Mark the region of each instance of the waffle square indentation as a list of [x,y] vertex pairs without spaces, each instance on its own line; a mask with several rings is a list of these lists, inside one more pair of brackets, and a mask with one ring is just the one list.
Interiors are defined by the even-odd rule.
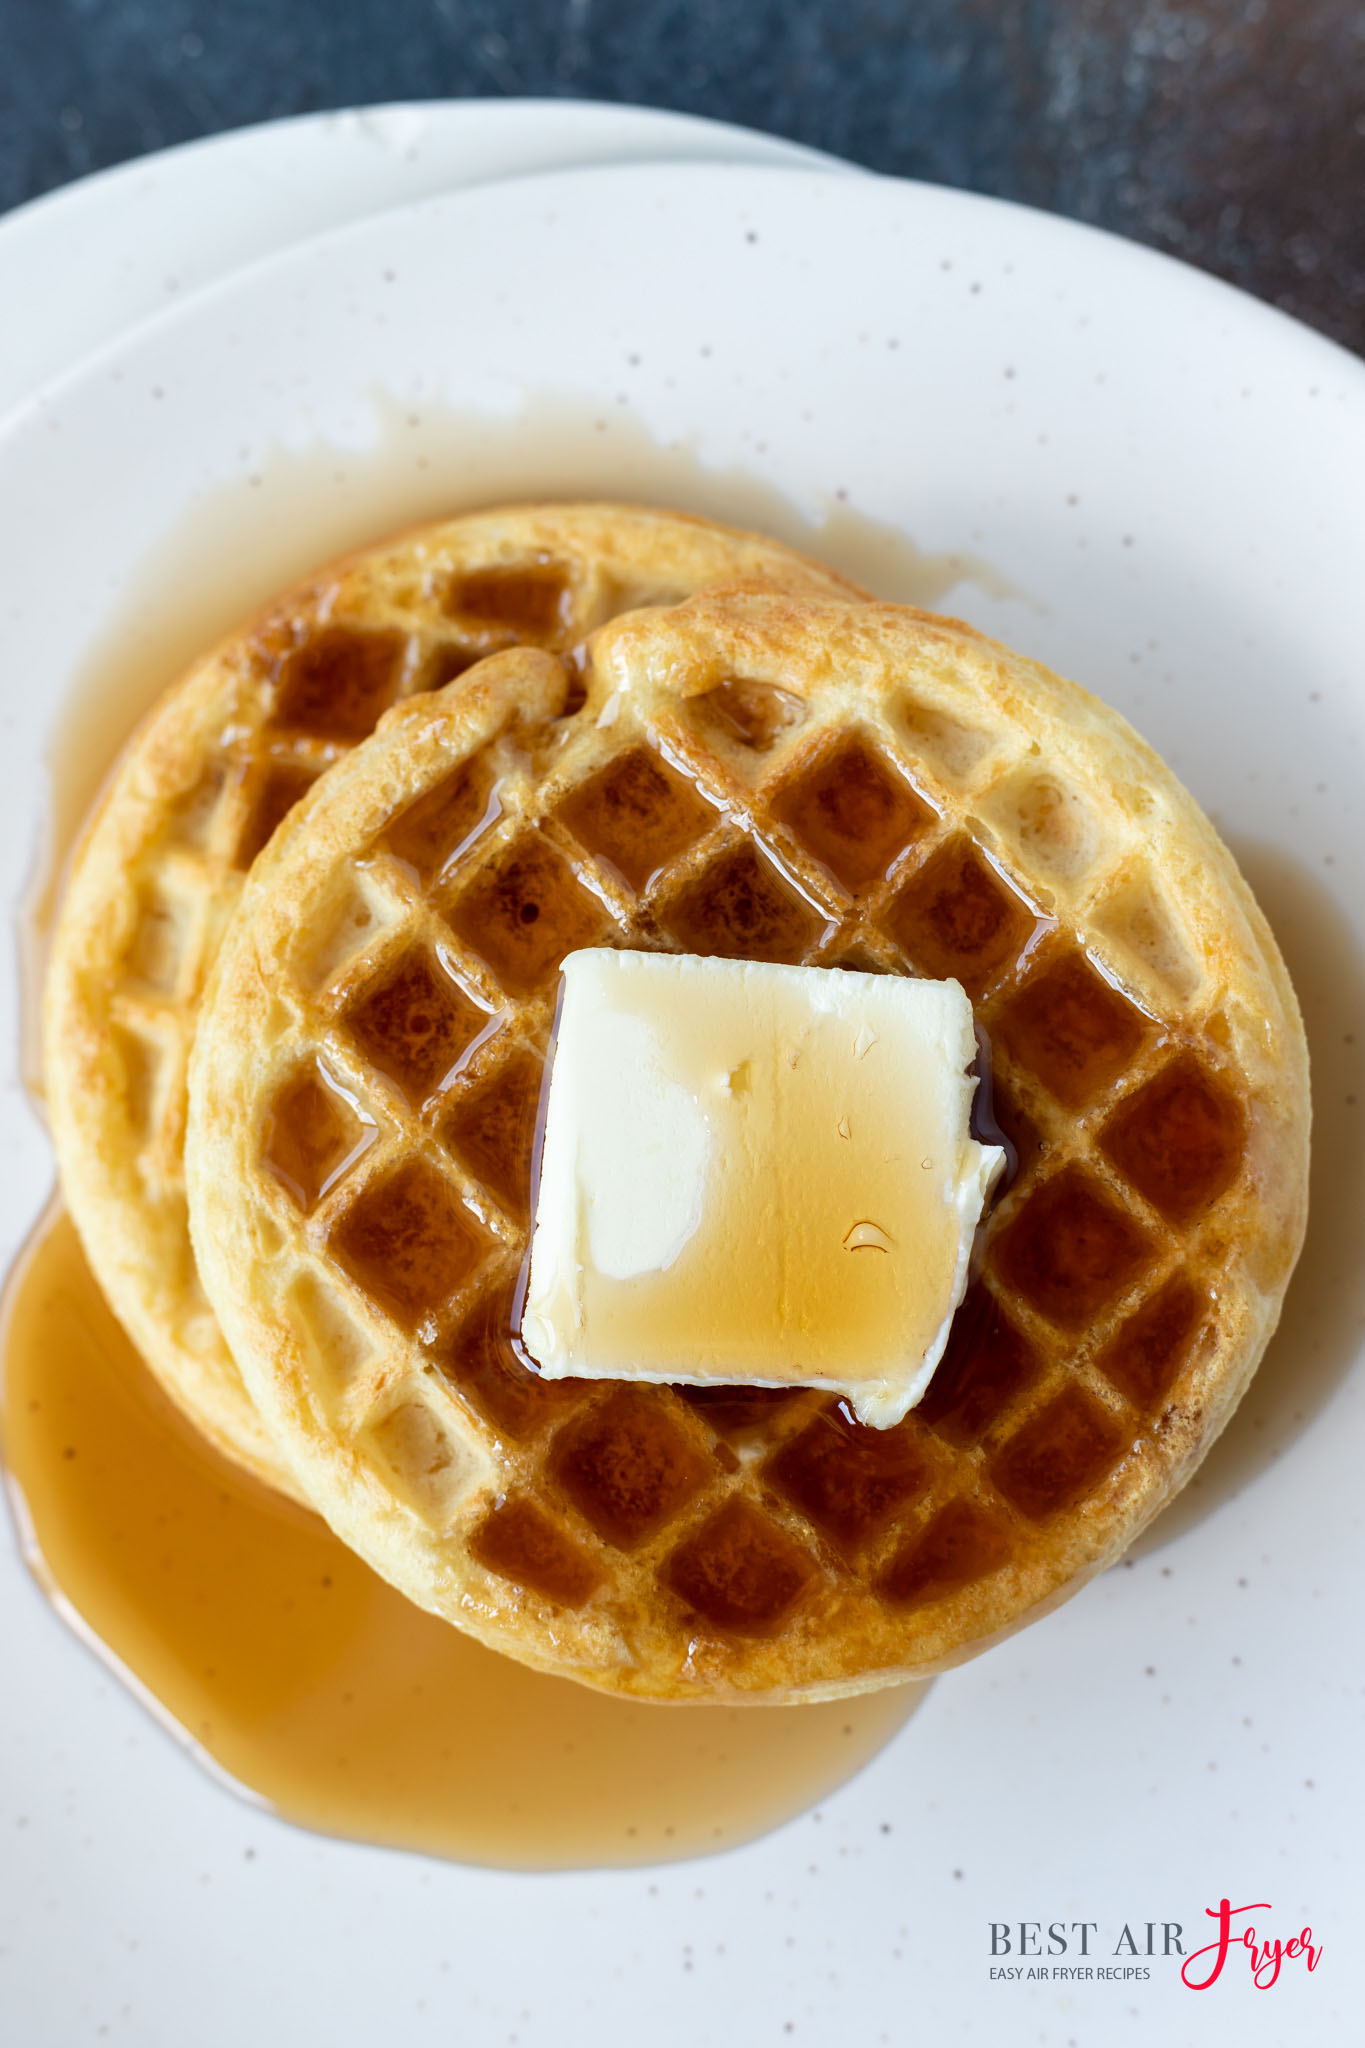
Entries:
[[1177,1273],[1125,1322],[1096,1361],[1100,1371],[1138,1407],[1150,1413],[1160,1406],[1191,1348],[1198,1327],[1210,1304],[1208,1294],[1197,1289],[1184,1273]]
[[623,1387],[598,1407],[560,1432],[554,1446],[553,1471],[564,1491],[600,1536],[620,1549],[633,1549],[669,1521],[704,1484],[711,1469],[708,1459],[699,1454],[665,1412],[662,1400],[649,1389]]
[[272,724],[277,728],[307,733],[322,739],[355,742],[367,736],[397,693],[405,644],[401,634],[331,624],[318,630],[283,656],[275,668]]
[[247,791],[247,812],[234,852],[234,865],[243,870],[250,867],[288,813],[309,789],[316,778],[316,769],[299,762],[281,760],[268,762],[252,778]]
[[996,1017],[991,1035],[1007,1052],[1040,1080],[1066,1109],[1080,1109],[1123,1072],[1145,1039],[1150,1024],[1141,1012],[1096,971],[1083,952],[1075,948],[1032,976]]
[[598,941],[610,924],[600,903],[579,885],[564,857],[545,839],[528,833],[474,883],[449,910],[449,921],[462,940],[487,963],[504,988],[517,997],[531,996],[553,979],[565,954]]
[[890,904],[885,922],[917,970],[931,978],[959,980],[970,996],[979,996],[1006,966],[1019,956],[1041,920],[986,858],[971,838],[960,833],[937,851],[904,885]]
[[138,890],[136,921],[125,953],[124,968],[129,976],[161,994],[175,991],[187,972],[195,929],[193,904],[149,881]]
[[854,894],[885,876],[908,844],[932,821],[933,813],[891,762],[860,738],[848,737],[781,790],[773,803],[774,815],[791,828],[808,852]]
[[412,1106],[419,1106],[452,1075],[462,1056],[487,1025],[487,1015],[464,993],[434,951],[418,944],[368,982],[342,1012],[342,1020],[369,1064],[396,1083]]
[[778,1629],[817,1576],[817,1567],[805,1549],[746,1500],[734,1497],[673,1552],[663,1574],[673,1591],[699,1616],[719,1629],[746,1635],[768,1634]]
[[572,625],[572,594],[565,570],[545,555],[533,561],[484,567],[457,574],[448,587],[445,604],[447,614],[485,633],[501,629],[500,636],[523,641],[543,641],[556,638]]
[[636,747],[581,784],[560,806],[559,816],[586,849],[611,865],[635,892],[643,891],[661,868],[697,840],[715,820],[716,812],[685,779],[671,770],[650,748]]
[[415,695],[440,690],[464,673],[484,656],[484,650],[466,647],[457,642],[447,641],[437,646],[427,658],[413,687]]
[[865,1427],[847,1419],[836,1410],[825,1410],[769,1461],[765,1475],[815,1526],[844,1548],[852,1551],[880,1529],[925,1487],[931,1469],[917,1425],[906,1422],[884,1430]]
[[424,886],[431,886],[500,815],[501,805],[487,765],[479,759],[462,764],[394,818],[381,839],[382,848],[411,868]]
[[1096,1489],[1117,1462],[1125,1446],[1125,1432],[1114,1416],[1079,1385],[1070,1385],[1031,1417],[992,1459],[988,1474],[999,1492],[1032,1521],[1040,1521],[1072,1507]]
[[1009,1530],[1001,1518],[968,1499],[952,1499],[897,1551],[878,1581],[878,1590],[893,1604],[908,1608],[949,1596],[1002,1567],[1010,1558],[1012,1547]]
[[688,714],[701,733],[746,752],[760,755],[769,751],[784,733],[804,722],[807,712],[802,698],[777,686],[754,679],[731,678],[692,700]]
[[146,1144],[152,1137],[163,1094],[167,1063],[166,1048],[156,1040],[113,1023],[109,1031],[109,1050],[116,1064],[127,1117],[140,1142]]
[[464,1492],[478,1477],[477,1461],[467,1445],[451,1434],[421,1396],[401,1401],[371,1427],[370,1442],[390,1474],[393,1486],[429,1525],[438,1531],[447,1525]]
[[353,1098],[319,1060],[306,1066],[289,1080],[275,1098],[265,1119],[263,1153],[266,1164],[303,1210],[310,1211],[364,1153],[378,1134],[374,1120],[362,1114]]
[[492,1572],[560,1606],[576,1608],[584,1604],[601,1582],[601,1574],[591,1558],[532,1500],[522,1497],[503,1497],[473,1534],[469,1548],[474,1558]]
[[483,1081],[458,1091],[441,1126],[441,1136],[458,1159],[492,1192],[508,1214],[523,1225],[529,1220],[535,1131],[543,1069],[541,1061],[528,1051],[517,1050]]
[[798,1397],[800,1389],[747,1387],[715,1384],[706,1386],[677,1384],[673,1390],[702,1416],[719,1436],[743,1436],[766,1426],[780,1410]]
[[746,843],[721,854],[660,914],[667,929],[687,951],[693,954],[799,964],[829,926],[804,897],[751,845]]
[[520,1441],[534,1436],[550,1418],[561,1416],[582,1398],[583,1382],[546,1380],[522,1362],[513,1346],[511,1332],[514,1287],[508,1286],[486,1296],[463,1322],[452,1341],[435,1357],[438,1369],[501,1433]]
[[899,715],[906,731],[912,752],[935,768],[947,781],[960,784],[969,781],[999,742],[991,733],[964,723],[937,707],[907,699],[900,704]]
[[960,1448],[978,1442],[1021,1393],[1036,1380],[1042,1367],[1033,1347],[1015,1326],[989,1289],[979,1282],[972,1285],[955,1315],[947,1348],[914,1414],[946,1441]]
[[1111,1199],[1100,1181],[1074,1164],[1041,1185],[994,1241],[994,1268],[1005,1285],[1063,1330],[1079,1330],[1126,1287],[1150,1260],[1152,1245],[1144,1229]]
[[1010,1087],[1002,1082],[997,1075],[993,1078],[990,1107],[995,1123],[1013,1148],[1016,1156],[1015,1183],[1022,1182],[1045,1157],[1048,1147],[1046,1136],[1039,1124],[1023,1107]]
[[331,1228],[328,1247],[359,1286],[406,1329],[413,1330],[444,1303],[478,1265],[488,1246],[483,1231],[448,1181],[418,1157],[369,1182]]
[[177,796],[167,799],[164,826],[167,839],[170,843],[202,851],[208,849],[214,839],[224,793],[229,779],[227,766],[222,758],[207,760],[194,782]]
[[1212,1204],[1235,1180],[1244,1154],[1246,1120],[1241,1104],[1190,1055],[1183,1055],[1140,1088],[1107,1123],[1101,1137],[1102,1150],[1138,1191],[1170,1222],[1184,1225]]

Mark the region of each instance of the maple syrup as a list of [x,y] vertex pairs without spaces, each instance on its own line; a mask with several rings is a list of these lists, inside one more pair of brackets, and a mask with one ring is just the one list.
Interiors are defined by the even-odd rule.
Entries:
[[365,1183],[357,1197],[331,1225],[327,1240],[330,1253],[350,1276],[407,1331],[415,1332],[471,1274],[489,1249],[486,1234],[444,1175],[420,1156],[404,1160]]
[[1041,920],[995,869],[968,836],[959,834],[939,849],[906,883],[888,909],[887,926],[921,972],[936,979],[957,979],[972,998],[979,997],[1006,962],[1018,957],[1041,929]]
[[50,1593],[76,1610],[116,1665],[159,1703],[171,1731],[287,1819],[320,1831],[487,1865],[522,1868],[627,1866],[701,1854],[752,1839],[827,1795],[877,1753],[914,1710],[927,1686],[906,1685],[853,1700],[792,1708],[659,1707],[624,1701],[524,1668],[417,1609],[378,1578],[315,1518],[231,1466],[195,1435],[155,1387],[91,1279],[69,1218],[58,1209],[47,1217],[12,1273],[4,1313],[4,1445],[35,1570]]
[[1239,1171],[1245,1145],[1246,1120],[1242,1105],[1187,1053],[1162,1070],[1120,1108],[1105,1127],[1101,1140],[1104,1152],[1164,1217],[1177,1224],[1187,1223],[1221,1194]]
[[439,1126],[444,1141],[523,1226],[529,1223],[532,1158],[542,1078],[542,1062],[530,1052],[517,1049],[492,1071],[490,1077],[461,1092]]
[[1080,1110],[1129,1066],[1148,1033],[1151,1021],[1101,975],[1080,948],[1069,948],[1024,984],[995,1022],[995,1037],[1014,1058],[1039,1078],[1064,1108]]
[[793,828],[805,848],[854,895],[887,876],[910,842],[926,828],[934,816],[925,801],[888,762],[853,737],[838,742],[815,767],[778,792],[773,807],[775,817]]
[[1001,1517],[972,1500],[960,1498],[949,1501],[893,1558],[878,1583],[884,1597],[906,1607],[948,1594],[998,1568],[1008,1559],[1013,1548],[1012,1536]]
[[290,1081],[276,1102],[266,1123],[263,1152],[267,1165],[301,1208],[308,1212],[358,1159],[378,1135],[376,1122],[320,1059],[313,1059]]
[[584,846],[613,867],[633,890],[642,894],[665,864],[697,839],[714,820],[715,812],[696,787],[672,770],[652,748],[642,745],[613,761],[574,790],[557,813]]
[[663,915],[664,926],[685,953],[798,965],[834,927],[826,915],[778,873],[772,863],[747,841],[711,862],[697,879],[684,886]]
[[550,1469],[567,1496],[604,1539],[620,1550],[631,1551],[656,1533],[697,1493],[710,1475],[711,1460],[699,1452],[652,1396],[652,1389],[627,1384],[563,1430],[555,1440]]
[[1124,1427],[1083,1388],[1075,1384],[1067,1386],[1007,1440],[988,1466],[995,1489],[1032,1520],[1041,1521],[1072,1506],[1088,1495],[1111,1469],[1125,1447]]
[[558,971],[559,961],[570,951],[595,944],[611,926],[599,902],[578,884],[565,858],[546,840],[530,830],[479,876],[445,913],[459,937],[488,964],[503,987],[515,996],[529,996]]
[[404,636],[393,630],[363,630],[350,625],[323,628],[277,661],[274,680],[274,710],[269,724],[273,730],[356,744],[371,733],[382,712],[393,702],[398,690],[405,645]]
[[1050,1179],[1008,1223],[994,1244],[994,1266],[1006,1287],[1064,1331],[1080,1331],[1151,1261],[1152,1247],[1144,1227],[1112,1201],[1101,1182],[1080,1165],[1071,1164]]
[[519,642],[549,639],[566,627],[572,612],[572,595],[564,576],[545,555],[536,567],[489,567],[461,575],[449,594],[446,605],[450,614],[477,629],[490,630],[500,641],[514,636]]
[[778,1628],[815,1575],[815,1566],[804,1548],[742,1496],[734,1496],[672,1553],[664,1570],[669,1585],[693,1611],[713,1626],[746,1634],[766,1634]]
[[394,1082],[415,1109],[439,1090],[488,1026],[488,1015],[469,999],[437,950],[418,944],[366,984],[342,1012],[342,1021],[370,1065]]
[[881,1529],[893,1515],[928,1488],[931,1470],[918,1432],[902,1424],[879,1430],[858,1424],[842,1405],[820,1413],[770,1461],[769,1470],[783,1491],[817,1527],[850,1556]]
[[981,1440],[1011,1403],[1036,1381],[1043,1365],[1034,1350],[982,1280],[973,1281],[954,1319],[945,1353],[915,1413],[942,1439],[957,1448],[968,1448]]
[[503,810],[499,791],[480,758],[465,764],[400,813],[389,825],[380,842],[383,849],[410,868],[423,888],[429,885],[459,858],[472,842],[495,823]]
[[1099,1370],[1139,1408],[1155,1415],[1210,1311],[1209,1293],[1193,1285],[1184,1273],[1178,1272],[1132,1316],[1127,1319],[1096,1360]]

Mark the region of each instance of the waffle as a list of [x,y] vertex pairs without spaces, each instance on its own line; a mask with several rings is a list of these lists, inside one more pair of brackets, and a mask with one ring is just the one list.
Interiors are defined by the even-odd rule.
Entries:
[[[1080,690],[954,622],[903,609],[735,589],[615,621],[590,642],[581,709],[565,665],[537,651],[493,657],[454,690],[402,706],[296,812],[254,871],[221,954],[193,1058],[188,1164],[192,1224],[205,1283],[255,1396],[338,1533],[415,1601],[529,1663],[625,1694],[671,1701],[822,1698],[949,1666],[1044,1611],[1116,1556],[1191,1471],[1233,1409],[1272,1331],[1305,1224],[1307,1059],[1295,1000],[1269,931],[1226,850],[1184,789],[1120,718]],[[1017,1155],[1013,1179],[985,1225],[974,1279],[926,1398],[894,1429],[865,1429],[823,1393],[539,1380],[510,1337],[528,1227],[534,1108],[564,954],[600,943],[958,978],[992,1044],[996,1113]]]
[[219,1447],[277,1487],[297,1489],[247,1394],[200,1286],[188,1235],[183,1166],[186,1067],[205,977],[247,869],[282,817],[321,771],[346,753],[393,701],[446,685],[479,658],[515,642],[569,650],[606,619],[636,604],[669,602],[719,578],[758,577],[830,591],[850,586],[774,543],[686,517],[613,506],[558,506],[483,513],[425,529],[321,571],[218,647],[163,698],[129,746],[77,851],[55,935],[45,998],[46,1085],[64,1192],[94,1271],[121,1321],[169,1394]]

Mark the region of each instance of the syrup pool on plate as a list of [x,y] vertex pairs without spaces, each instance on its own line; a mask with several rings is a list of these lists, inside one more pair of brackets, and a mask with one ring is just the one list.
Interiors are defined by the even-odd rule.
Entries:
[[820,1801],[876,1754],[916,1708],[928,1686],[907,1684],[846,1701],[791,1707],[663,1707],[624,1701],[516,1664],[421,1611],[380,1580],[316,1519],[239,1471],[200,1440],[158,1391],[91,1279],[69,1217],[52,1210],[11,1274],[3,1324],[4,1452],[29,1560],[45,1589],[161,1707],[169,1729],[284,1818],[324,1832],[489,1865],[518,1868],[613,1867],[695,1856],[750,1840]]

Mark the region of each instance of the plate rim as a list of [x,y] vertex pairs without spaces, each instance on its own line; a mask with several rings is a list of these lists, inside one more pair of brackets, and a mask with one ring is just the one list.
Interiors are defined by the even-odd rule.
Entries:
[[956,187],[862,171],[834,159],[830,165],[728,163],[662,156],[631,163],[588,163],[514,173],[381,206],[290,242],[234,267],[174,302],[124,327],[35,388],[0,416],[0,449],[35,409],[57,406],[75,382],[102,369],[121,345],[157,338],[241,284],[284,271],[301,257],[322,257],[376,223],[465,208],[490,190],[543,186],[548,194],[568,181],[577,184],[669,176],[702,183],[754,178],[765,184],[800,179],[835,190],[896,192],[910,195],[913,202],[959,209],[985,219],[1016,218],[1059,242],[1082,242],[1104,250],[1108,258],[1206,296],[1209,304],[1317,354],[1365,398],[1365,359],[1286,312],[1240,287],[1177,257],[1096,225],[1012,200]]

